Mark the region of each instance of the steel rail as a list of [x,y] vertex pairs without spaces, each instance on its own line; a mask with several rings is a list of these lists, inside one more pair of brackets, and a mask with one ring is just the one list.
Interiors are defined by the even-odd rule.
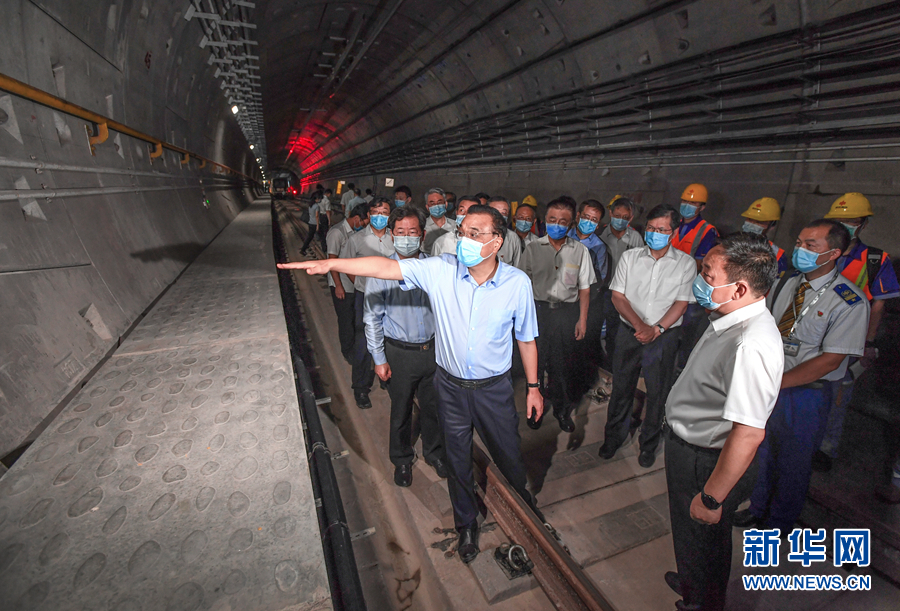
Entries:
[[105,124],[108,128],[118,132],[160,147],[171,150],[185,156],[192,157],[210,164],[227,172],[242,176],[258,185],[261,184],[256,179],[230,167],[135,129],[77,105],[13,78],[0,72],[0,89],[42,105],[88,121],[99,126]]

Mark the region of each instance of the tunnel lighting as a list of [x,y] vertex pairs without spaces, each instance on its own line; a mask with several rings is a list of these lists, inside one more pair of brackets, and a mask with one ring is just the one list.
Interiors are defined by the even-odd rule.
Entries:
[[233,114],[237,114],[239,111],[239,109],[237,105],[233,105],[231,109]]
[[251,143],[249,148],[252,150],[254,149],[254,145],[252,144]]

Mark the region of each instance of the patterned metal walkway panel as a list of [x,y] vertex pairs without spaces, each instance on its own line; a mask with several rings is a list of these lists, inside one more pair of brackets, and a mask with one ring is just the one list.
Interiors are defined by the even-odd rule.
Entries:
[[331,604],[308,468],[271,245],[271,224],[267,205],[255,205],[243,213],[199,257],[99,371],[0,482],[0,610],[93,610],[150,611],[330,609]]

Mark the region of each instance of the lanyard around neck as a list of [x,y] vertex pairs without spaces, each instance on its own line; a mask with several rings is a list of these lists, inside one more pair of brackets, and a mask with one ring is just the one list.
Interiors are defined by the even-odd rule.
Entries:
[[804,301],[804,305],[798,316],[796,309],[796,293],[791,305],[795,318],[794,322],[789,332],[788,337],[791,338],[794,336],[794,332],[797,326],[805,316],[810,309],[814,306],[821,297],[837,280],[840,276],[840,273],[835,270],[835,274],[833,278],[826,283],[822,288],[817,291],[812,301]]

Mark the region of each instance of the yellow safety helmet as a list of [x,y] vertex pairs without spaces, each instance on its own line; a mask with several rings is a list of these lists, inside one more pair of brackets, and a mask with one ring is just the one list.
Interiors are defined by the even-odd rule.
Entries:
[[846,193],[832,204],[831,208],[824,218],[829,219],[853,219],[863,217],[872,216],[873,212],[869,201],[865,196],[860,193]]
[[781,209],[779,203],[774,198],[768,197],[763,197],[753,202],[750,206],[741,216],[752,220],[761,222],[776,221],[780,220],[781,216]]
[[608,204],[608,208],[611,210],[615,201],[625,196],[621,195],[622,194],[617,194],[612,197]]
[[707,203],[708,193],[706,187],[701,184],[695,183],[687,186],[683,192],[681,197],[682,201],[701,203]]
[[522,200],[521,204],[526,204],[532,206],[536,208],[537,206],[537,201],[533,196],[529,195],[528,195]]

